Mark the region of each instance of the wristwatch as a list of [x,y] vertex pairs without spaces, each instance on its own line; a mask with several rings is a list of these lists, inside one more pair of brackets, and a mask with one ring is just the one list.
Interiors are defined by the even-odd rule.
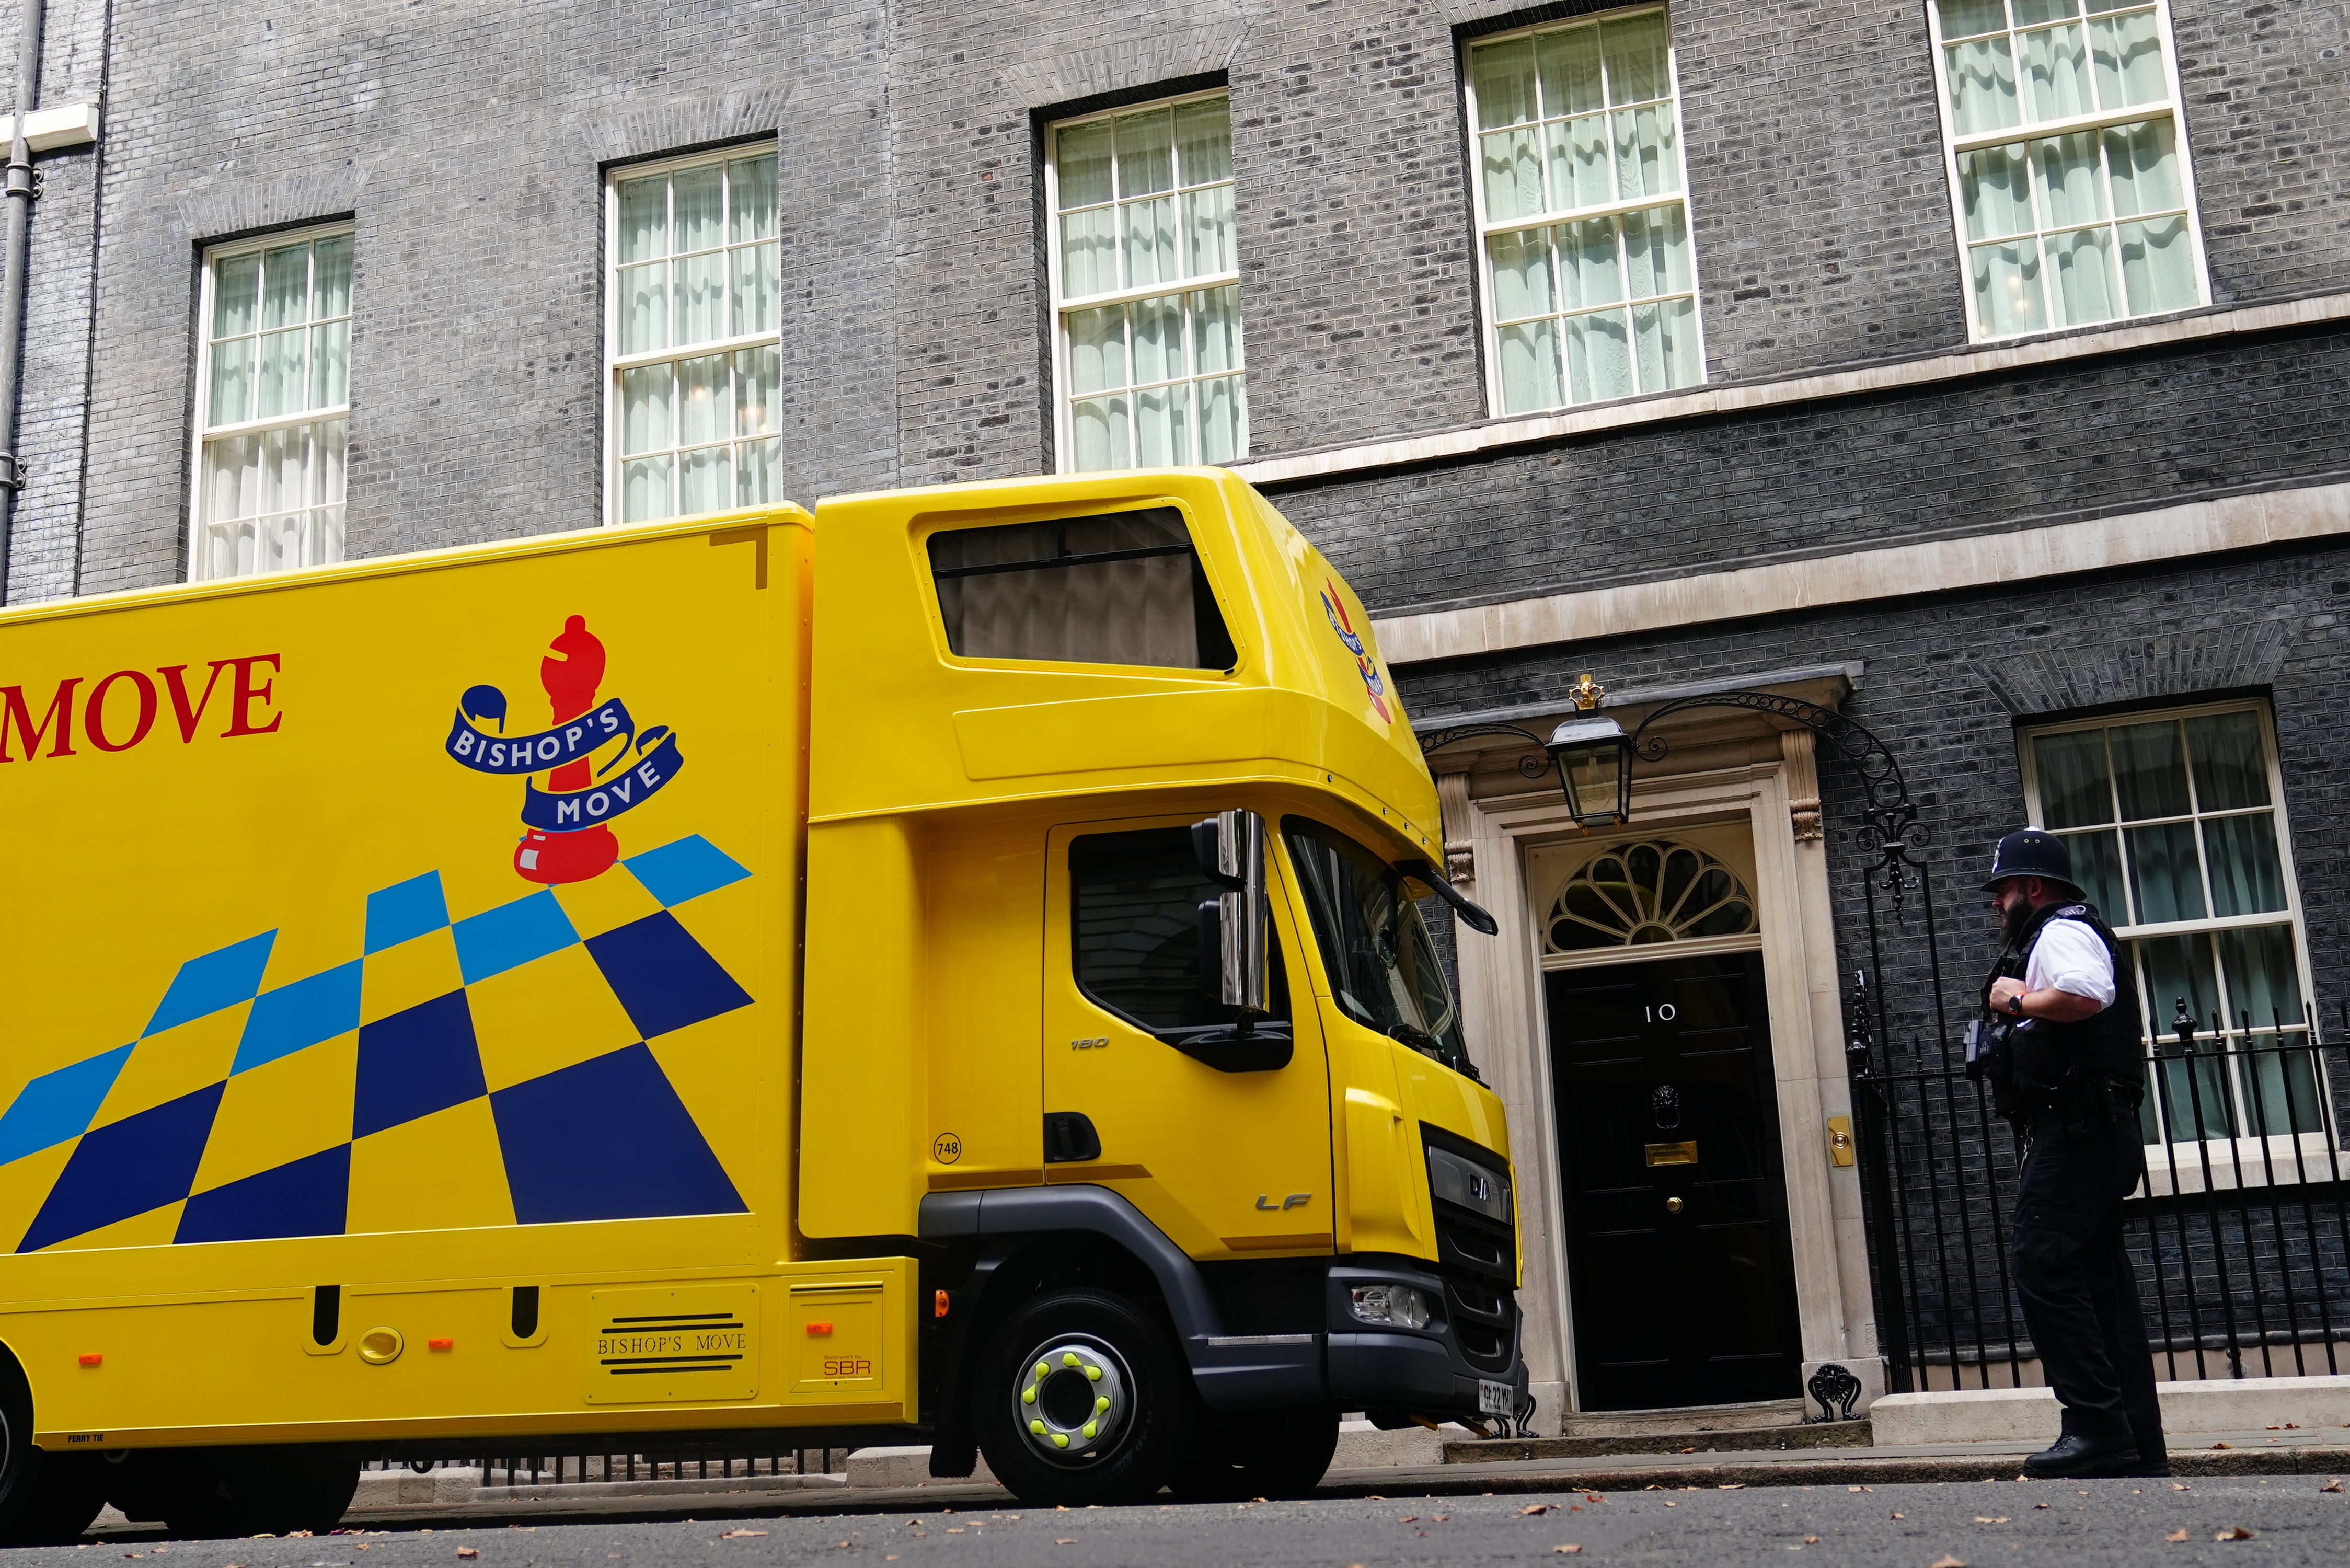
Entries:
[[2005,1011],[2011,1015],[2018,1018],[2024,1016],[2023,993],[2020,992],[2011,997],[2005,1006]]

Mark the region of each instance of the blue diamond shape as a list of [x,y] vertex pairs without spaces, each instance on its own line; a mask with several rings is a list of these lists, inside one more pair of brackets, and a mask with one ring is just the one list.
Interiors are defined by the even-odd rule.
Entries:
[[148,1211],[187,1196],[206,1144],[224,1084],[217,1083],[84,1135],[16,1250],[26,1253]]
[[543,890],[456,922],[453,929],[463,982],[469,984],[535,961],[578,942],[578,938],[550,888]]
[[189,1198],[174,1237],[175,1243],[220,1241],[343,1234],[346,1227],[350,1146],[343,1144]]
[[750,872],[698,834],[624,859],[622,864],[665,908],[678,905],[750,876]]
[[141,1036],[151,1035],[254,997],[257,993],[276,932],[272,930],[183,962]]
[[638,1044],[498,1091],[490,1097],[517,1222],[527,1224],[663,1216],[743,1212],[746,1207],[648,1046]]
[[451,924],[437,869],[368,895],[364,953],[372,954]]
[[29,1080],[0,1116],[0,1165],[80,1135],[88,1127],[135,1046],[125,1045]]
[[750,1003],[753,1000],[670,912],[663,910],[588,940],[585,945],[640,1035],[648,1040]]
[[363,962],[354,961],[258,996],[249,1014],[231,1071],[233,1075],[359,1027]]
[[351,1137],[361,1137],[482,1096],[487,1091],[465,993],[457,990],[360,1028]]

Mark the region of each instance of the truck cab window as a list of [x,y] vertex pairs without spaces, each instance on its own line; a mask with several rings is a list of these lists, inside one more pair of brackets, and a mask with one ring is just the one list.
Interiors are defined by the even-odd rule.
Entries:
[[1152,509],[934,533],[927,547],[950,647],[960,657],[1229,670],[1235,662],[1234,648],[1180,514],[1170,506]]
[[[1238,1014],[1221,1002],[1216,956],[1201,951],[1199,909],[1222,890],[1200,871],[1188,828],[1170,828],[1078,836],[1070,846],[1075,975],[1081,992],[1095,1003],[1171,1044],[1198,1033],[1230,1031]],[[1269,933],[1267,1001],[1271,1012],[1253,1024],[1258,1033],[1286,1035],[1290,1018],[1288,992],[1277,939]]]
[[1461,1036],[1457,1008],[1417,905],[1406,895],[1403,874],[1351,839],[1311,819],[1289,817],[1283,826],[1336,999],[1341,1009],[1358,1023],[1393,1037],[1469,1075],[1475,1076]]

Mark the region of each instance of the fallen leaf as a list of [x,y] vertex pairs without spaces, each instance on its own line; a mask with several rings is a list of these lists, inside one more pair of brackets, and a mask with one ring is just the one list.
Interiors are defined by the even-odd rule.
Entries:
[[1570,1554],[1578,1553],[1584,1549],[1580,1543],[1567,1543],[1555,1546],[1552,1549],[1554,1553],[1562,1553]]
[[2288,1422],[2283,1424],[2283,1429],[2299,1429],[2298,1423]]
[[1694,1447],[1689,1447],[1677,1451],[1680,1454],[1692,1454],[1698,1451]]
[[2172,1490],[2182,1491],[2190,1490],[2188,1484],[2173,1482],[2172,1487]]
[[1848,1491],[1855,1493],[1872,1490],[1872,1488],[1860,1485],[1852,1485],[1847,1488]]
[[1055,1545],[1068,1544],[1075,1543],[1075,1538],[1055,1538]]
[[1968,1568],[1966,1562],[1950,1553],[1947,1553],[1942,1557],[1932,1563],[1929,1568]]
[[2229,1449],[2233,1446],[2223,1441],[2212,1443],[2211,1449],[2220,1450]]
[[2339,1493],[2344,1490],[2343,1485],[2339,1480],[2330,1480],[2327,1483],[2318,1490],[2322,1492]]
[[2178,1543],[2187,1542],[2189,1538],[2189,1532],[2182,1527],[2163,1537],[2166,1542]]
[[1721,1483],[1716,1490],[1745,1490],[1747,1483]]
[[2050,1504],[2044,1501],[2036,1503],[2033,1506],[2037,1510],[2046,1510],[2050,1508]]
[[1431,1521],[1440,1523],[1444,1522],[1449,1522],[1449,1514],[1440,1513],[1431,1516]]
[[1814,1544],[1818,1543],[1820,1538],[1814,1535],[1804,1537],[1804,1544]]
[[2002,1524],[2011,1521],[2010,1518],[2005,1516],[1995,1517],[1975,1516],[1974,1521],[1979,1523],[1992,1524]]
[[1672,1508],[1677,1506],[1676,1502],[1669,1501],[1665,1501],[1663,1506],[1669,1508]]
[[2217,1542],[2254,1539],[2257,1533],[2249,1528],[2239,1526],[2230,1531],[2216,1532],[2213,1539]]
[[1534,1504],[1521,1509],[1520,1512],[1522,1516],[1537,1516],[1555,1511],[1555,1505],[1544,1504]]
[[1419,1515],[1399,1516],[1397,1522],[1403,1523],[1415,1523],[1419,1521]]
[[1890,1513],[1889,1518],[1893,1520],[1903,1520],[1906,1516],[1900,1511],[1897,1511]]
[[768,1533],[764,1531],[735,1529],[722,1533],[720,1540],[763,1536]]
[[1605,1501],[1604,1495],[1595,1492],[1586,1492],[1585,1497],[1586,1501],[1597,1502]]

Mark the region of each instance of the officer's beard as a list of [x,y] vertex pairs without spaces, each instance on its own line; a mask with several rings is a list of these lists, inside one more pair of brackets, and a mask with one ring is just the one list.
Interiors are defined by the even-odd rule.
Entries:
[[2015,947],[2021,940],[2037,911],[2029,903],[2020,900],[2002,912],[2001,937],[2003,946]]

